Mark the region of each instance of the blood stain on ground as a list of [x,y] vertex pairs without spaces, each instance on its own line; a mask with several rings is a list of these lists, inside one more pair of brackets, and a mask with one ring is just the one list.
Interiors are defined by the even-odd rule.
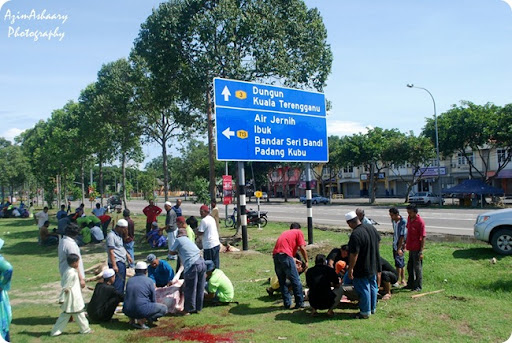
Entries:
[[219,333],[214,333],[210,332],[226,327],[228,325],[208,325],[189,328],[183,327],[178,327],[175,325],[171,324],[169,325],[161,325],[158,327],[153,328],[149,330],[138,332],[137,336],[150,337],[165,337],[173,340],[184,341],[191,341],[207,343],[212,343],[221,342],[232,343],[236,342],[234,338],[235,335],[241,334],[248,331],[239,331]]

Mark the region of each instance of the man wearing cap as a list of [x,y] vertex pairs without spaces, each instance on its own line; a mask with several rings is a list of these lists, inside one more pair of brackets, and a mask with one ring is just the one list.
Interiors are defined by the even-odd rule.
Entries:
[[347,223],[353,231],[348,242],[350,257],[349,268],[347,272],[348,278],[352,280],[355,289],[359,296],[359,304],[360,312],[353,317],[360,319],[368,319],[370,314],[374,314],[376,310],[378,286],[377,285],[377,275],[380,270],[379,240],[371,229],[376,230],[363,225],[355,212],[352,211],[344,215]]
[[165,229],[167,233],[167,239],[169,251],[169,255],[168,258],[171,259],[176,259],[177,257],[170,254],[170,248],[174,242],[176,238],[177,231],[176,220],[177,216],[175,211],[174,210],[172,204],[168,201],[164,203],[164,207],[167,212],[165,224]]
[[281,293],[285,308],[291,308],[291,297],[287,286],[286,285],[286,279],[289,279],[291,283],[295,300],[295,307],[296,309],[304,307],[302,286],[296,266],[294,257],[298,249],[304,258],[306,269],[308,265],[308,256],[305,247],[306,245],[300,224],[294,222],[290,226],[290,230],[283,232],[277,240],[273,252],[273,256],[275,271],[278,278]]
[[143,212],[147,218],[146,219],[146,233],[147,235],[150,231],[152,227],[152,222],[157,222],[157,218],[160,214],[162,211],[162,209],[155,205],[153,200],[149,200],[149,205],[144,208]]
[[115,280],[113,285],[119,293],[124,294],[124,290],[126,275],[126,263],[131,262],[131,258],[124,247],[123,240],[127,233],[128,223],[125,219],[120,219],[116,224],[114,230],[110,231],[107,236],[106,241],[109,268],[112,268],[116,274]]
[[210,260],[205,261],[206,269],[206,278],[207,284],[205,298],[211,300],[218,302],[223,302],[227,303],[233,301],[234,295],[234,288],[232,283],[222,270],[216,269],[214,263]]
[[167,261],[158,259],[154,254],[149,254],[146,259],[148,264],[148,277],[155,283],[156,287],[164,287],[170,285],[173,278],[175,274],[173,269]]
[[59,271],[62,278],[68,267],[67,257],[71,254],[75,254],[79,256],[79,261],[78,274],[81,287],[84,288],[85,286],[85,274],[84,272],[83,261],[81,257],[80,249],[77,244],[75,240],[76,236],[80,233],[80,229],[75,223],[70,223],[66,226],[63,237],[59,241],[58,251],[59,265]]
[[130,318],[130,324],[136,328],[145,329],[149,328],[144,323],[147,319],[150,324],[166,314],[168,310],[167,306],[156,302],[156,297],[154,284],[152,280],[146,276],[147,268],[147,264],[140,260],[135,266],[135,276],[129,279],[127,283],[123,307],[123,313]]
[[123,295],[116,291],[113,285],[115,278],[115,273],[113,269],[106,269],[103,273],[103,282],[98,282],[95,287],[92,297],[87,307],[87,311],[89,319],[96,322],[107,322],[111,320],[116,308],[121,301],[123,301]]
[[209,207],[203,204],[200,208],[200,214],[202,218],[198,230],[198,236],[202,237],[202,242],[204,253],[204,259],[213,261],[216,268],[220,268],[220,260],[219,256],[220,250],[220,244],[219,235],[215,221],[213,217],[209,215]]
[[205,284],[205,277],[206,269],[205,262],[200,255],[200,251],[196,244],[187,237],[186,224],[179,220],[178,225],[178,235],[173,245],[170,249],[170,253],[174,255],[179,254],[182,265],[178,273],[179,275],[182,269],[184,273],[184,295],[185,299],[184,310],[184,314],[192,313],[196,313],[202,310],[203,304],[203,296]]

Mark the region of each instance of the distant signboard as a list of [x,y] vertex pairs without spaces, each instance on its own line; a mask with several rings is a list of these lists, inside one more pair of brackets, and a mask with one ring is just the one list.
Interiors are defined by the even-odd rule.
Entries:
[[224,175],[222,176],[223,180],[223,203],[224,205],[228,205],[232,203],[233,193],[232,176],[230,175]]
[[215,78],[214,83],[217,150],[217,159],[224,161],[266,161],[311,162],[328,162],[328,148],[326,124],[325,96],[321,93],[247,82]]
[[[417,177],[421,176],[422,178],[437,177],[438,175],[438,167],[429,167],[425,168],[421,168],[416,172],[415,176]],[[446,168],[444,167],[439,167],[439,171],[441,175],[446,175]]]

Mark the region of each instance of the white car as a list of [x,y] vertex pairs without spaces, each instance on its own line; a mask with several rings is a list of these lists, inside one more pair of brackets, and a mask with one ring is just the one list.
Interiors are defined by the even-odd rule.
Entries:
[[497,253],[505,255],[512,255],[512,209],[503,209],[499,210],[491,211],[478,215],[474,227],[474,236],[476,239],[484,241],[491,244],[493,248]]
[[442,197],[432,193],[428,192],[420,192],[415,194],[414,194],[409,197],[409,203],[414,204],[426,205],[428,206],[432,204],[440,204],[440,200],[444,205],[444,199],[442,199]]

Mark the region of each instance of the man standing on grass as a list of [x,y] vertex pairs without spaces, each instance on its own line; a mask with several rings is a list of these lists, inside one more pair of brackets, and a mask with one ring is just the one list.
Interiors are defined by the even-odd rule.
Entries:
[[202,242],[204,253],[204,259],[213,261],[215,265],[215,268],[220,269],[220,259],[219,255],[220,251],[220,244],[219,235],[215,221],[213,217],[209,215],[209,207],[203,204],[200,208],[200,215],[202,218],[198,230],[198,236],[202,237]]
[[344,215],[347,223],[353,231],[350,237],[348,245],[349,246],[350,258],[348,273],[348,278],[352,280],[355,289],[359,296],[359,304],[360,312],[355,315],[354,318],[361,319],[368,319],[370,315],[375,313],[376,309],[378,288],[377,283],[377,275],[380,270],[379,242],[373,231],[363,225],[354,210]]
[[157,218],[158,216],[162,211],[162,209],[155,205],[153,200],[149,200],[149,205],[144,208],[143,212],[147,218],[146,221],[146,235],[151,231],[153,222],[157,222]]
[[295,299],[295,309],[304,307],[302,286],[296,266],[294,257],[298,249],[304,258],[306,269],[308,266],[308,256],[305,249],[306,243],[299,223],[292,223],[289,230],[282,233],[276,242],[273,252],[273,257],[275,270],[279,283],[285,309],[291,307],[291,297],[286,283],[286,279],[290,279]]
[[76,243],[75,238],[80,232],[80,228],[74,223],[70,223],[66,226],[63,237],[59,241],[58,249],[59,267],[61,278],[63,278],[64,274],[68,268],[67,257],[72,254],[79,255],[78,270],[79,281],[82,289],[85,287],[85,276],[83,264],[81,256],[80,249]]
[[393,228],[393,257],[395,262],[395,266],[397,270],[399,277],[401,285],[405,285],[404,260],[405,241],[406,229],[406,220],[399,214],[399,210],[395,207],[389,208],[389,215],[390,215]]
[[164,207],[167,213],[166,215],[165,228],[167,235],[168,251],[169,249],[168,260],[174,260],[178,257],[170,253],[171,249],[170,248],[173,244],[176,238],[177,232],[177,226],[176,221],[177,215],[173,208],[172,204],[168,201],[164,203]]
[[409,252],[409,257],[407,266],[408,274],[408,280],[406,288],[418,292],[422,290],[422,270],[423,252],[426,235],[425,223],[418,213],[418,210],[415,204],[411,204],[407,206],[408,217],[407,226],[406,248]]
[[109,268],[112,268],[116,274],[115,280],[113,285],[117,292],[124,295],[125,280],[126,278],[126,266],[127,262],[132,263],[131,257],[126,250],[123,243],[123,237],[127,236],[128,222],[124,219],[120,219],[113,230],[108,233],[106,240],[107,251]]
[[176,202],[175,206],[172,207],[172,208],[175,212],[177,217],[183,216],[182,215],[182,211],[181,207],[182,201],[181,199],[177,199]]

